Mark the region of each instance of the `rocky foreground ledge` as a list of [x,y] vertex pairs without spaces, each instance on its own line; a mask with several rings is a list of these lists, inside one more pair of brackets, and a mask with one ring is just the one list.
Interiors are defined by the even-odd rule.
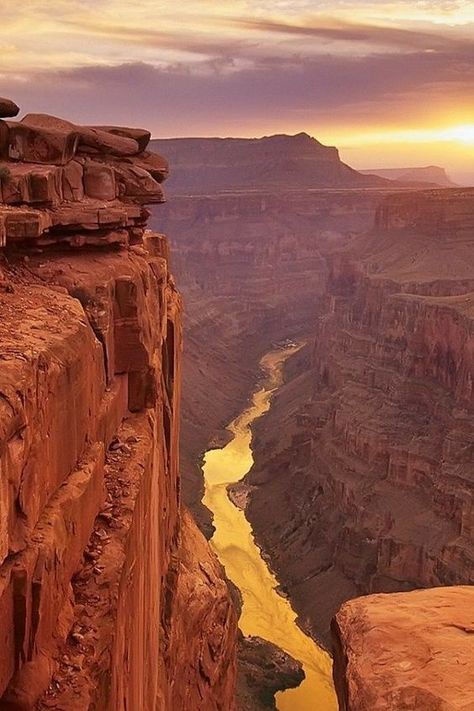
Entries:
[[352,600],[344,604],[333,622],[333,636],[335,643],[335,663],[334,674],[341,711],[441,711],[468,710],[474,708],[474,588],[469,586],[437,588],[406,593],[373,595]]

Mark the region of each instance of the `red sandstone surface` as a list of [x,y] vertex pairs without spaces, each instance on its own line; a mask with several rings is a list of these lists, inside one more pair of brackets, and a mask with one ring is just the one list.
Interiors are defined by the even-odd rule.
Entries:
[[474,661],[474,587],[455,587],[386,595],[372,595],[345,603],[335,619],[333,627],[336,641],[335,654],[335,677],[341,711],[449,711],[474,709],[474,676],[472,672]]
[[[36,708],[169,711],[232,710],[235,678],[236,617],[219,566],[193,522],[181,507],[178,453],[182,340],[181,299],[169,270],[167,241],[161,234],[145,232],[147,215],[144,203],[163,201],[161,182],[167,175],[167,161],[146,151],[149,133],[141,130],[116,127],[84,127],[43,115],[29,115],[20,122],[0,122],[0,248],[0,435],[1,507],[0,552],[1,708],[26,711]],[[15,113],[0,99],[2,116]]]

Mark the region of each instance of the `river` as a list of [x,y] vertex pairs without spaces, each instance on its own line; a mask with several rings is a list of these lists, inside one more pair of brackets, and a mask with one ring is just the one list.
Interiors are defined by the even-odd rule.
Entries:
[[282,383],[284,361],[299,347],[295,346],[270,352],[262,358],[261,365],[266,381],[255,390],[250,405],[228,427],[235,437],[223,448],[210,450],[205,454],[203,468],[205,483],[204,503],[213,513],[215,531],[211,543],[228,576],[239,589],[242,596],[242,610],[239,625],[244,635],[256,635],[277,645],[303,664],[305,679],[298,688],[279,692],[276,696],[277,708],[281,711],[335,711],[337,706],[332,680],[330,656],[297,626],[295,613],[289,601],[277,593],[278,580],[268,567],[255,543],[251,526],[244,513],[232,503],[227,494],[227,485],[240,481],[250,469],[253,463],[251,424],[270,408],[272,395]]

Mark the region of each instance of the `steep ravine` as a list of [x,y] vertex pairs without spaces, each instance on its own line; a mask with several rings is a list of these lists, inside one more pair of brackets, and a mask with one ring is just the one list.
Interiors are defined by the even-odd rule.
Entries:
[[298,627],[295,615],[288,600],[278,593],[278,582],[266,564],[254,540],[251,527],[243,512],[229,496],[229,488],[240,481],[252,466],[252,444],[251,425],[271,407],[271,397],[282,383],[282,372],[285,361],[296,347],[269,352],[264,356],[261,363],[265,381],[255,390],[250,404],[228,427],[232,440],[224,447],[208,451],[204,458],[205,495],[204,502],[212,513],[215,529],[211,543],[232,582],[237,586],[242,599],[239,627],[246,636],[257,636],[276,645],[302,663],[305,678],[297,688],[277,693],[277,706],[280,711],[311,711],[316,705],[326,711],[335,710],[335,698],[331,680],[331,665],[329,655]]
[[474,191],[447,190],[395,196],[382,203],[373,230],[330,257],[327,291],[315,332],[311,357],[294,366],[267,416],[255,424],[255,465],[246,482],[253,487],[247,512],[257,536],[295,606],[303,625],[322,641],[330,644],[329,622],[343,601],[365,593],[474,583],[474,551],[472,537],[473,485],[471,461],[473,442],[473,299]]
[[172,196],[167,204],[153,210],[152,227],[171,235],[172,268],[184,297],[185,348],[183,362],[183,406],[181,458],[183,499],[208,537],[211,533],[210,517],[201,503],[203,492],[199,460],[212,441],[244,407],[251,391],[262,355],[281,339],[310,335],[314,332],[318,301],[324,292],[327,269],[322,251],[370,228],[381,195],[374,191],[351,190],[317,191],[310,190],[270,192],[252,186],[252,190],[235,193]]

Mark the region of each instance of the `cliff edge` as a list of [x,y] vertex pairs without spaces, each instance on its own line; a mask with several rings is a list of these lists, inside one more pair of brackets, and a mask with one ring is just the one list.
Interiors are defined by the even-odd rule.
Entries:
[[0,575],[0,626],[3,652],[0,664],[0,709],[24,711],[48,708],[163,711],[234,708],[236,618],[220,567],[193,521],[181,506],[178,450],[181,364],[181,299],[169,270],[169,253],[166,237],[146,231],[147,203],[163,202],[162,182],[169,172],[165,159],[147,151],[149,132],[119,127],[83,127],[46,115],[29,114],[19,122],[5,121],[19,111],[12,103],[0,98],[0,468],[1,472]]
[[341,711],[410,711],[447,711],[472,708],[474,696],[474,678],[471,671],[474,658],[474,618],[473,613],[474,589],[467,587],[441,588],[388,595],[379,594],[357,599],[344,604],[333,623],[335,646],[335,664],[334,675]]

